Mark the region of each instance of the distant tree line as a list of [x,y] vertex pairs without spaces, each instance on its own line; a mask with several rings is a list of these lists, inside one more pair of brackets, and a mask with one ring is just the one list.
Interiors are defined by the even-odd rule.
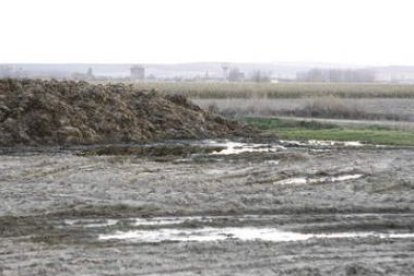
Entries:
[[26,77],[27,74],[20,68],[15,68],[11,66],[5,65],[0,65],[0,78],[21,78]]
[[372,82],[376,81],[375,72],[367,69],[319,69],[315,68],[310,70],[306,72],[301,72],[297,74],[297,80],[304,82],[342,82],[361,83]]
[[245,74],[241,72],[238,68],[232,68],[229,72],[227,78],[228,81],[233,82],[239,82],[244,80],[245,78]]
[[270,82],[271,78],[270,76],[270,72],[266,72],[259,70],[254,71],[252,72],[247,76],[236,67],[230,69],[227,76],[227,81],[234,82],[239,82],[248,81],[260,83],[265,82]]
[[270,73],[265,72],[263,71],[257,70],[252,73],[250,80],[254,82],[261,83],[270,82],[271,80]]

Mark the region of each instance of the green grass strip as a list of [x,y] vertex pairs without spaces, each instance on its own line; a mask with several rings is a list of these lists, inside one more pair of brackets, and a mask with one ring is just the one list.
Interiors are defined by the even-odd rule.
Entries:
[[297,140],[322,140],[345,141],[360,141],[366,143],[384,145],[409,146],[414,146],[414,132],[406,131],[391,130],[384,128],[374,128],[369,126],[363,129],[342,128],[333,124],[329,124],[312,121],[304,121],[288,120],[273,118],[244,118],[245,122],[266,132],[275,134],[282,139]]

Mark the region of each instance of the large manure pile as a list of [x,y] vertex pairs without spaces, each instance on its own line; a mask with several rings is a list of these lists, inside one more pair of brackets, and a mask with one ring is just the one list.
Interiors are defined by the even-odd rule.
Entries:
[[188,101],[184,96],[174,95],[161,95],[153,91],[138,91],[131,86],[123,84],[95,85],[83,82],[2,79],[0,83],[0,146],[32,145],[66,145],[124,143],[140,143],[170,139],[196,139],[240,135],[249,130],[237,123],[205,111]]

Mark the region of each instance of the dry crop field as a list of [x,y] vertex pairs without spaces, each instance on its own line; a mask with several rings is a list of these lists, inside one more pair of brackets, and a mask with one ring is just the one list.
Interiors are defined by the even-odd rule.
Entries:
[[337,97],[352,98],[369,98],[373,97],[386,98],[414,98],[414,85],[386,84],[342,84],[338,83],[334,84],[330,83],[222,83],[214,82],[210,83],[206,82],[148,82],[136,83],[132,83],[136,88],[149,90],[154,89],[162,92],[183,94],[191,98],[287,98],[310,97],[315,97],[332,95]]
[[295,118],[317,118],[354,120],[372,122],[377,125],[386,120],[385,125],[398,121],[403,122],[394,125],[404,125],[411,129],[414,121],[414,85],[392,84],[367,84],[313,83],[200,83],[147,82],[149,83],[134,83],[134,86],[148,90],[154,89],[167,94],[179,94],[186,95],[203,108],[217,112],[227,117],[235,118],[252,117],[282,117],[289,116]]
[[[253,116],[285,116],[335,118],[340,119],[380,120],[403,121],[414,122],[414,98],[340,98],[329,96],[324,97],[316,97],[266,99],[258,98],[249,99],[239,98],[213,99],[193,99],[194,102],[203,108],[208,109],[215,109],[221,114],[234,117]],[[318,111],[329,107],[331,108],[331,114],[315,114],[319,116],[312,116],[312,112]]]

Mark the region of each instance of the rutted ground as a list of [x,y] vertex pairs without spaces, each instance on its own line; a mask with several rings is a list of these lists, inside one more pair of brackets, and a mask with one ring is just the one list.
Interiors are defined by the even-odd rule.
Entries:
[[[198,275],[359,275],[363,274],[398,275],[414,274],[414,241],[412,237],[414,222],[414,149],[380,148],[350,145],[328,146],[305,146],[287,142],[280,144],[250,146],[248,151],[240,152],[246,145],[232,144],[234,150],[239,150],[239,155],[220,149],[221,144],[207,144],[215,150],[198,152],[169,151],[167,156],[135,152],[115,151],[116,156],[104,151],[78,149],[64,152],[48,151],[33,153],[10,153],[0,156],[0,265],[4,275],[61,274],[116,275],[120,274],[141,275]],[[248,227],[256,229],[274,229],[306,235],[319,235],[356,232],[378,234],[360,237],[314,238],[277,242],[232,238],[203,242],[166,242],[156,243],[128,240],[98,240],[101,235],[114,235],[117,231],[177,229],[179,235],[209,227],[215,229],[244,229]],[[142,221],[149,217],[165,217],[179,220],[179,224],[143,225],[130,223],[137,220]],[[210,220],[192,220],[193,216],[212,216]],[[403,238],[382,235],[390,234],[410,234]],[[291,179],[305,179],[309,181],[296,182]]]

